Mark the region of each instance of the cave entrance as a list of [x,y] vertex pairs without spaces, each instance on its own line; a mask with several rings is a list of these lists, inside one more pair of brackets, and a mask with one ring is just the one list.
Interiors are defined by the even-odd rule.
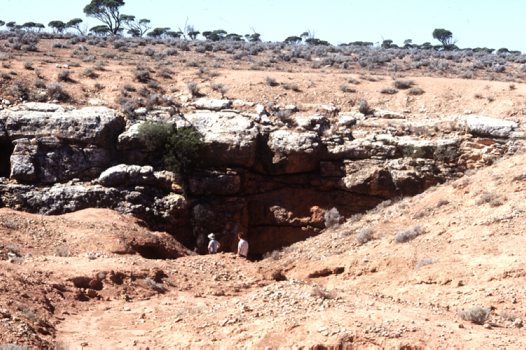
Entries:
[[14,149],[14,145],[10,142],[6,140],[0,140],[0,177],[9,177],[10,175],[10,170],[11,166],[10,162],[10,158],[12,154]]

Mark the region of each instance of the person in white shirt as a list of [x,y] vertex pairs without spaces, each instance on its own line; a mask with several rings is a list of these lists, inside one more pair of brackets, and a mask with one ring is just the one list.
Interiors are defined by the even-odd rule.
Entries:
[[212,233],[208,235],[208,237],[210,240],[209,244],[208,245],[208,252],[211,254],[216,254],[218,251],[220,247],[220,242],[215,239],[215,235],[216,234]]
[[239,241],[238,244],[238,252],[237,250],[238,255],[243,257],[247,258],[248,254],[249,247],[248,243],[245,239],[244,235],[241,232],[238,236]]

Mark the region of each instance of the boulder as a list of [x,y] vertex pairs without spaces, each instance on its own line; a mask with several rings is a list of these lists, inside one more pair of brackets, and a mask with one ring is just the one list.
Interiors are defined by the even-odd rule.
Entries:
[[14,148],[11,158],[11,177],[22,182],[39,183],[48,184],[58,182],[63,182],[76,178],[87,180],[95,178],[106,168],[111,164],[113,150],[117,140],[117,135],[124,130],[124,121],[116,112],[104,107],[89,107],[78,110],[65,111],[61,106],[43,104],[27,104],[13,110],[5,110],[0,112],[0,120],[3,121],[8,138],[13,142]]
[[330,122],[325,116],[317,115],[312,116],[299,116],[295,118],[296,123],[298,127],[304,130],[316,131],[317,132],[322,133],[330,128]]
[[18,139],[13,142],[15,146],[10,159],[11,165],[11,177],[21,182],[49,184],[57,182],[61,182],[76,178],[80,178],[86,180],[93,179],[111,163],[111,158],[110,151],[105,149],[93,146],[87,146],[83,148],[78,146],[64,143],[55,138],[50,137],[37,140],[22,139]]
[[21,195],[22,203],[17,203],[21,206],[23,205],[24,209],[29,211],[47,215],[53,215],[76,211],[87,208],[113,208],[122,198],[122,194],[118,190],[97,185],[88,185],[72,183],[66,184],[56,184],[47,188],[33,188]]
[[194,106],[198,109],[202,109],[214,111],[218,111],[231,108],[232,104],[232,101],[225,99],[214,99],[204,98],[200,98],[194,101]]
[[272,155],[271,164],[268,168],[268,171],[274,174],[288,174],[308,172],[313,171],[319,167],[319,163],[324,150],[317,132],[311,131],[301,132],[295,131],[291,131],[287,129],[280,129],[270,133],[268,141],[268,146]]
[[117,145],[117,149],[122,159],[122,161],[133,164],[144,164],[149,154],[146,150],[145,146],[139,137],[139,130],[141,123],[135,123],[129,127],[122,133],[118,137]]
[[439,183],[443,182],[447,174],[439,170],[434,159],[422,159],[400,158],[400,159],[387,160],[386,165],[398,193],[412,195],[414,195],[422,192],[426,189]]
[[156,187],[166,191],[170,191],[176,178],[175,174],[169,171],[155,172],[152,166],[144,166],[120,164],[107,169],[100,174],[97,180],[98,183],[106,187],[122,187],[149,186]]
[[260,116],[264,115],[268,115],[268,113],[265,108],[265,106],[261,104],[257,104],[255,108],[255,112]]
[[160,217],[167,220],[176,217],[182,213],[187,209],[188,204],[186,199],[183,195],[171,193],[166,196],[159,198],[155,199],[153,206],[155,213]]
[[8,135],[11,140],[15,140],[20,138],[39,139],[45,137],[54,137],[69,144],[83,145],[94,145],[102,147],[112,147],[115,143],[117,137],[124,129],[124,119],[115,111],[105,107],[86,107],[81,109],[69,111],[58,110],[54,112],[31,111],[21,110],[16,111],[10,110],[6,110],[0,111],[0,120],[5,119],[5,126]]
[[397,190],[390,173],[386,167],[384,161],[378,160],[358,160],[354,161],[345,161],[345,171],[346,175],[342,179],[342,188],[347,191],[386,198],[389,198],[395,196]]
[[26,139],[19,139],[14,142],[14,151],[10,158],[11,169],[10,176],[22,182],[35,182],[38,178],[34,160],[34,156],[36,153],[37,146],[30,143],[30,140]]
[[343,128],[350,128],[357,124],[357,116],[349,114],[345,114],[341,113],[338,117],[337,122],[338,127]]
[[518,124],[515,122],[496,118],[487,116],[471,115],[466,118],[466,123],[468,132],[475,136],[483,137],[502,138],[508,138],[513,130],[517,128]]
[[202,162],[210,166],[237,166],[250,167],[255,163],[257,140],[259,133],[259,128],[250,117],[238,113],[230,112],[200,112],[186,115],[186,119],[194,126],[197,131],[203,135],[205,145],[205,149],[202,156]]

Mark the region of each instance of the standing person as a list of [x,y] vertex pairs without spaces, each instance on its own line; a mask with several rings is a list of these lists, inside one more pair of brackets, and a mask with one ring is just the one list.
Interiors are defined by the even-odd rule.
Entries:
[[249,247],[248,243],[245,239],[245,237],[243,233],[239,233],[238,238],[239,239],[238,246],[238,252],[237,250],[238,255],[243,257],[247,258],[248,254]]
[[215,234],[213,233],[212,233],[208,235],[208,237],[210,240],[209,244],[208,245],[208,250],[209,254],[216,254],[218,251],[221,245],[220,244],[215,238]]

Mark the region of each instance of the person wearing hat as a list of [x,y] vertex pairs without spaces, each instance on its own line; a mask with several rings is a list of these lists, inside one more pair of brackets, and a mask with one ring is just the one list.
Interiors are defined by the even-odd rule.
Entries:
[[215,235],[216,234],[212,233],[208,235],[208,237],[210,240],[209,244],[208,245],[208,252],[211,254],[216,254],[218,251],[220,247],[220,242],[215,239]]

